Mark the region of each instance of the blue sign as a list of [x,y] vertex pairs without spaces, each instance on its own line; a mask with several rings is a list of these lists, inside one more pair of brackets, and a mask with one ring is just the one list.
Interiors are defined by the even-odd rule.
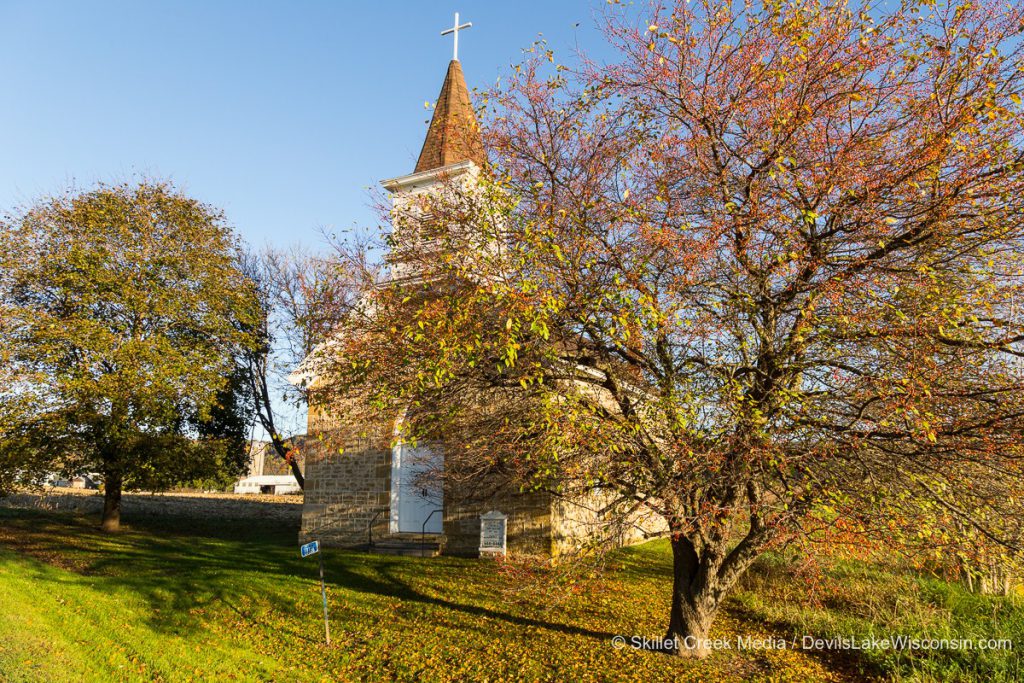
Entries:
[[315,540],[301,546],[300,549],[301,557],[305,558],[306,557],[313,554],[319,552],[319,542]]

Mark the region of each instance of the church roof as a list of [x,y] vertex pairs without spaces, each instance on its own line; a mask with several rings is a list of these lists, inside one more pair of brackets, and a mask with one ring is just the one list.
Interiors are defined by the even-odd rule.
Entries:
[[481,135],[459,61],[453,59],[449,65],[428,130],[427,135],[415,168],[416,173],[432,170],[465,161],[472,161],[483,167],[485,158]]

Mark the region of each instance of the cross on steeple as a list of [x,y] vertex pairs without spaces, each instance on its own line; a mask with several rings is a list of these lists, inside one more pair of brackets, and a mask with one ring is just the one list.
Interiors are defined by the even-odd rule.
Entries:
[[457,61],[458,59],[458,32],[461,30],[467,29],[472,27],[472,23],[468,22],[461,25],[459,23],[459,15],[456,11],[454,15],[454,26],[441,32],[442,36],[450,34],[453,34],[454,38],[454,46],[453,59]]

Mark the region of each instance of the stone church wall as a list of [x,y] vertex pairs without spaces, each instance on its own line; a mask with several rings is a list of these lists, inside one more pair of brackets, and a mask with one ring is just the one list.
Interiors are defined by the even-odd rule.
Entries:
[[390,473],[391,459],[390,434],[377,433],[366,436],[345,435],[340,432],[332,432],[325,436],[323,442],[307,444],[305,504],[302,519],[301,536],[303,540],[317,537],[326,545],[346,547],[359,546],[367,543],[367,528],[373,519],[373,536],[378,539],[388,533],[390,501]]
[[567,556],[586,551],[588,546],[620,547],[637,544],[667,532],[667,525],[663,518],[652,513],[636,512],[611,524],[601,510],[612,500],[612,496],[596,492],[576,499],[558,498],[552,502],[552,556]]
[[[480,543],[480,515],[493,510],[507,515],[506,540],[508,554],[547,556],[551,553],[552,523],[552,503],[550,494],[532,493],[502,493],[488,499],[457,502],[446,502],[443,528],[445,536],[444,553],[477,557]],[[449,498],[458,496],[456,491]]]
[[[461,484],[463,490],[452,490],[452,484],[446,485],[443,525],[443,553],[477,557],[480,537],[480,515],[493,510],[507,515],[507,550],[510,554],[567,557],[586,550],[588,543],[622,546],[641,542],[664,531],[665,523],[658,516],[636,514],[621,523],[610,525],[600,512],[610,499],[597,493],[573,501],[539,492],[520,493],[503,488],[495,482],[478,481],[473,484]],[[310,431],[322,435],[306,437],[302,449],[306,457],[306,488],[300,536],[303,541],[316,537],[328,546],[363,547],[369,542],[368,524],[375,542],[390,537],[391,470],[393,423],[362,427],[359,431],[338,429],[338,422],[311,410]],[[484,496],[484,489],[495,493]]]

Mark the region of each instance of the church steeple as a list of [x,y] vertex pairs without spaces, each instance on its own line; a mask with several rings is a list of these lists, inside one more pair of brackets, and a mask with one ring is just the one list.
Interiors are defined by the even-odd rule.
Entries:
[[449,65],[428,130],[427,135],[415,168],[416,173],[437,169],[465,161],[474,161],[479,167],[484,165],[485,155],[478,123],[470,99],[469,93],[459,61],[454,58]]

